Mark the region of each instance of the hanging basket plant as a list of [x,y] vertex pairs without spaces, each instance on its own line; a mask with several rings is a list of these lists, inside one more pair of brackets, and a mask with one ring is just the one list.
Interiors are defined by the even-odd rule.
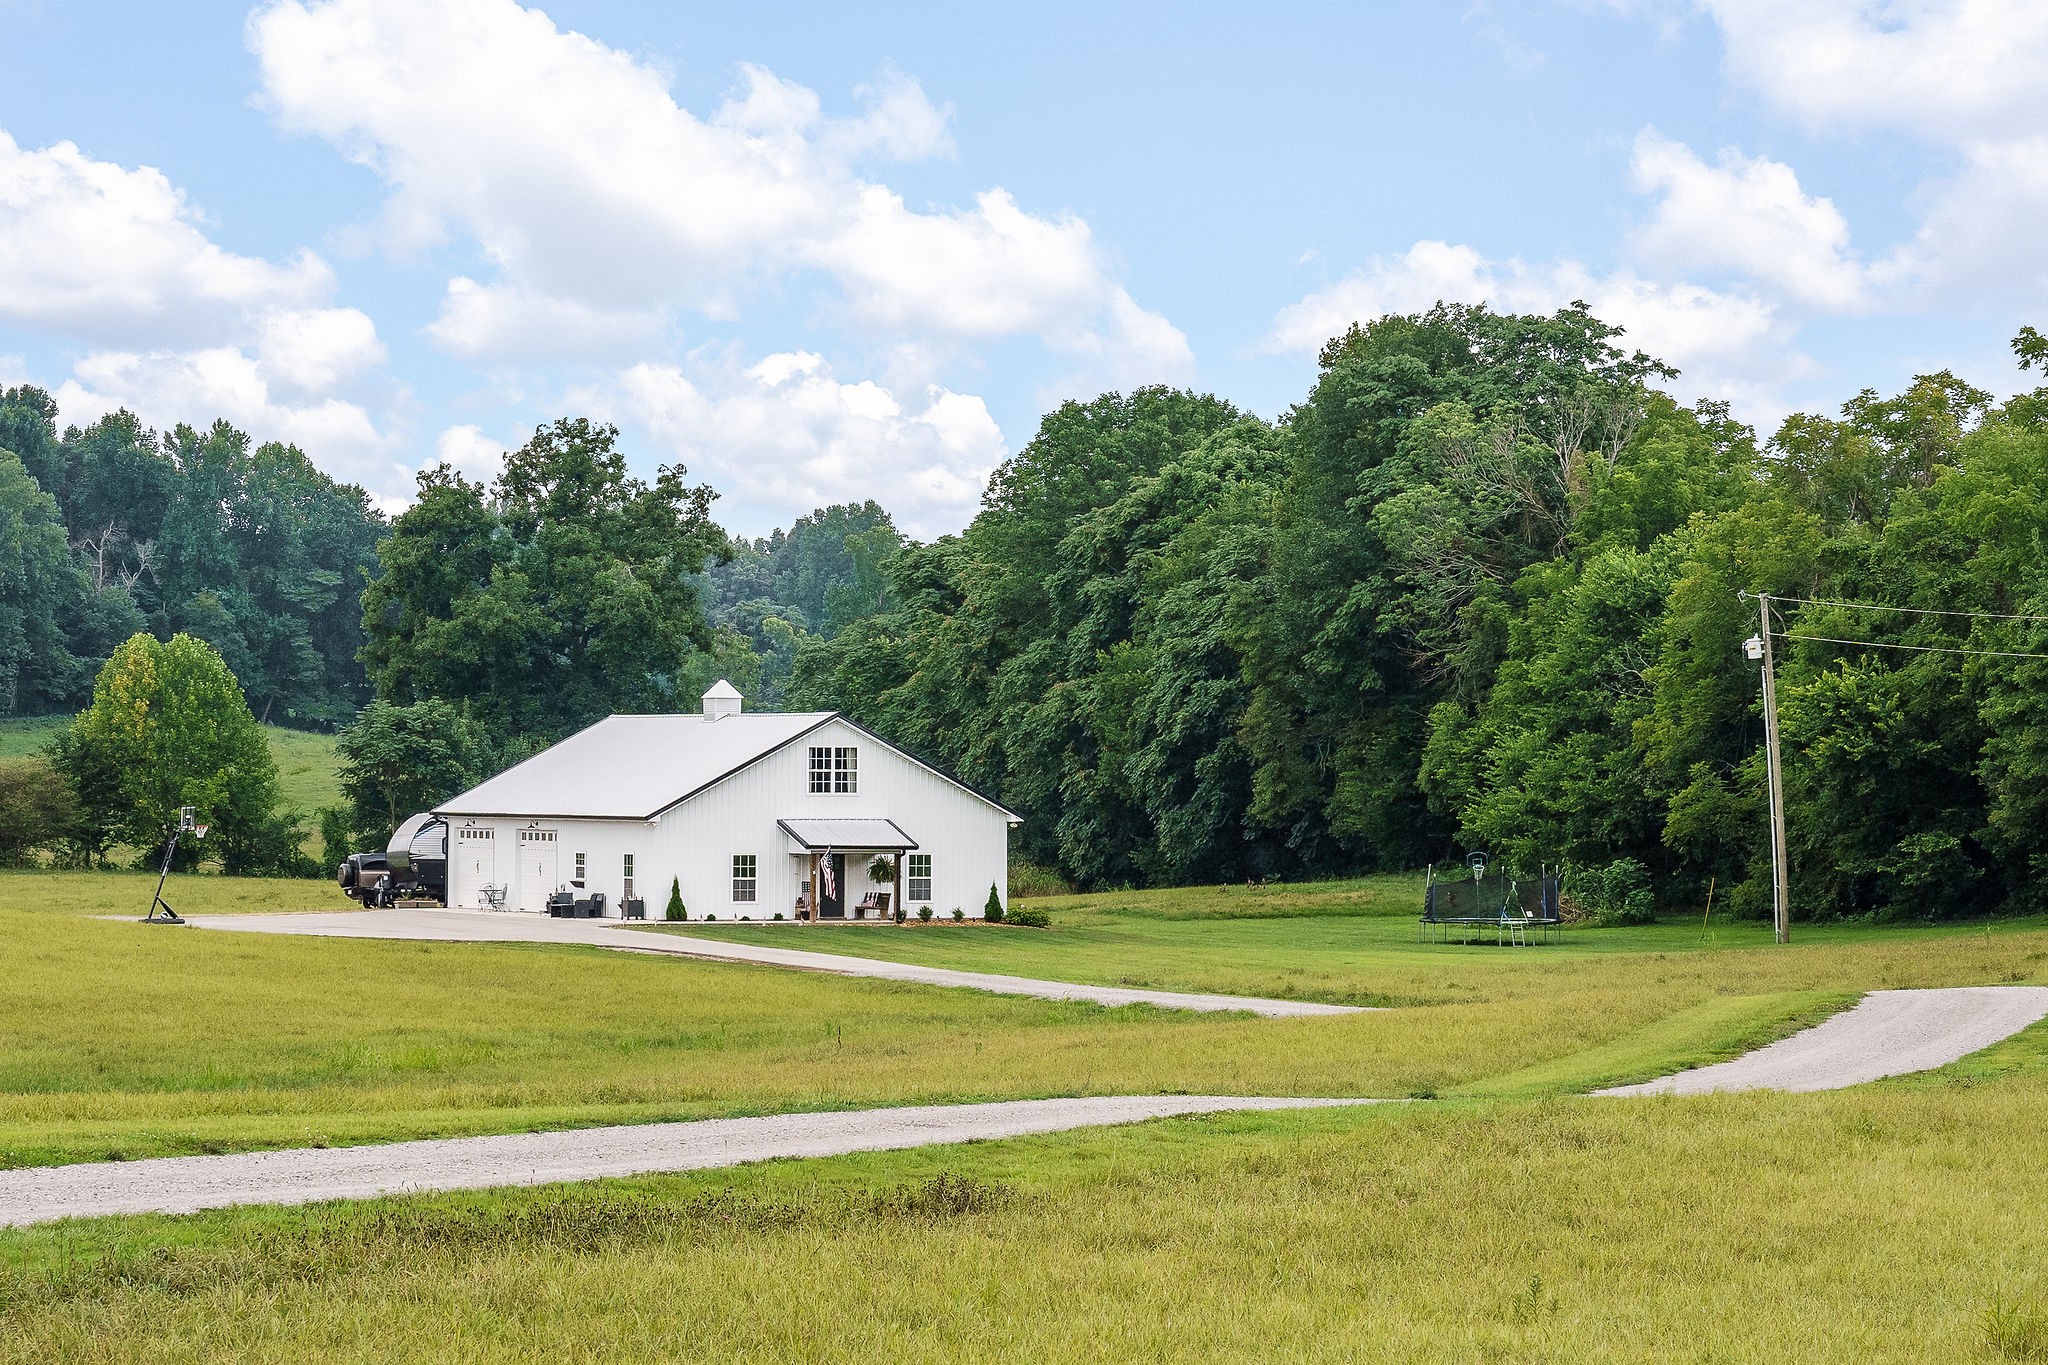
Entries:
[[867,867],[871,882],[880,883],[893,881],[895,873],[895,859],[887,855],[877,855]]

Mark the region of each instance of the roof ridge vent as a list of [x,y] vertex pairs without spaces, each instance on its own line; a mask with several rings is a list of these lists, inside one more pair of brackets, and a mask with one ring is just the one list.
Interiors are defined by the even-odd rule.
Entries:
[[702,695],[702,713],[706,721],[715,721],[724,717],[742,714],[743,696],[728,680],[721,678]]

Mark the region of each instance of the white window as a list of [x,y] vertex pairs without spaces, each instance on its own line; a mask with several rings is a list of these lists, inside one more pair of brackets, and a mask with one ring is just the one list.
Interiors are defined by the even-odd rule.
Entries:
[[635,896],[635,855],[629,853],[622,856],[622,900],[631,899]]
[[754,902],[757,898],[757,856],[751,854],[733,855],[732,864],[733,902]]
[[818,746],[809,749],[809,791],[815,794],[856,794],[858,786],[858,748],[849,746],[840,747]]
[[909,854],[907,861],[906,877],[907,875],[906,900],[914,903],[932,901],[932,859],[930,854]]
[[579,887],[585,884],[587,877],[587,854],[583,852],[577,852],[574,856],[574,866],[573,883]]

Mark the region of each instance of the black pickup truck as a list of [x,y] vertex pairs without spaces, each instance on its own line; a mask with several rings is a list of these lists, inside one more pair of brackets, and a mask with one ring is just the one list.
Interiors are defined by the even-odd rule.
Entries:
[[401,899],[430,899],[446,904],[448,825],[437,817],[423,813],[412,816],[398,827],[385,849],[353,853],[341,863],[337,873],[338,884],[347,896],[373,907],[389,907]]

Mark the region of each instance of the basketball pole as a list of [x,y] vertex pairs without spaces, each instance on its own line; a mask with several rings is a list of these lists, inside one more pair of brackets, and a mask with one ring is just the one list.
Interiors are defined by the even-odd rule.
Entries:
[[1769,594],[1759,594],[1762,679],[1770,818],[1770,834],[1773,874],[1773,900],[1775,939],[1778,944],[1789,943],[1789,894],[1780,741],[1775,686]]

